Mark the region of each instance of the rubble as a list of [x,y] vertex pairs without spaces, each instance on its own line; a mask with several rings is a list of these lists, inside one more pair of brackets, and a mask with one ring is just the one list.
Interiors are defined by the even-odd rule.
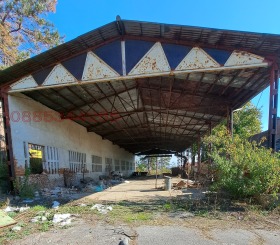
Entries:
[[194,181],[187,179],[186,180],[182,180],[175,184],[174,187],[180,189],[184,188],[185,187],[193,187],[195,185],[195,181]]
[[61,226],[70,225],[72,220],[71,216],[72,215],[68,213],[66,214],[55,214],[52,221],[55,224],[57,224]]
[[17,232],[21,230],[23,228],[20,226],[14,226],[11,230],[15,232]]
[[6,212],[23,212],[29,209],[31,208],[27,206],[25,207],[16,207],[8,206],[3,210]]
[[44,216],[37,216],[31,219],[30,222],[35,223],[40,222],[44,222],[48,220],[46,216],[42,215]]
[[94,210],[96,209],[99,213],[103,214],[107,214],[110,210],[111,212],[113,208],[111,206],[107,206],[100,204],[96,204],[92,206],[91,209]]

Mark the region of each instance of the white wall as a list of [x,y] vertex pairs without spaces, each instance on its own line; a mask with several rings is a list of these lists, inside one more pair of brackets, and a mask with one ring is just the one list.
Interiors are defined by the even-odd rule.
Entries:
[[[40,112],[49,112],[53,116],[59,119],[59,114],[45,106],[33,100],[22,94],[21,93],[9,95],[9,105],[10,117],[13,112],[14,117],[10,119],[11,123],[12,140],[14,157],[18,166],[24,166],[25,162],[24,149],[24,142],[46,146],[57,147],[59,152],[59,168],[69,168],[69,150],[84,153],[86,153],[87,168],[91,172],[87,175],[96,178],[101,174],[99,173],[93,173],[92,171],[91,155],[101,156],[103,164],[103,172],[105,169],[105,157],[121,160],[133,162],[133,167],[135,166],[134,155],[126,151],[118,146],[107,140],[103,140],[100,136],[92,132],[87,132],[86,128],[70,120],[63,120],[60,122],[51,121],[53,122],[35,122],[32,117],[27,123],[22,120],[22,116],[24,111],[30,112],[31,114],[35,111]],[[15,121],[19,114],[21,119],[16,123]],[[133,171],[125,171],[124,174],[128,174]]]

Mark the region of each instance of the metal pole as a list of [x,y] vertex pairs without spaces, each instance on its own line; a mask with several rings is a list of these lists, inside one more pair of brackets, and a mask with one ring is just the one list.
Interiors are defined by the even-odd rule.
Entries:
[[276,149],[276,144],[277,124],[277,117],[278,97],[278,85],[279,73],[277,65],[274,62],[272,69],[271,68],[270,81],[270,90],[269,109],[269,126],[268,133],[269,131],[268,140],[268,147],[272,149],[274,153]]
[[197,173],[201,172],[200,171],[201,163],[201,151],[200,147],[201,149],[200,135],[198,132],[197,145],[198,150],[197,148],[198,160]]
[[[210,142],[208,146],[208,152],[209,150],[208,154],[208,176],[210,176],[210,171],[212,174],[212,160],[210,156],[209,157],[209,153],[210,155],[212,151],[212,145]],[[212,134],[212,125],[210,121],[209,126],[209,136],[213,135]]]
[[234,124],[233,119],[233,111],[231,108],[230,113],[230,132],[233,140],[234,135],[233,137],[233,122]]
[[155,187],[157,190],[157,183],[158,175],[157,177],[158,173],[158,166],[157,159],[158,159],[156,156],[156,180]]

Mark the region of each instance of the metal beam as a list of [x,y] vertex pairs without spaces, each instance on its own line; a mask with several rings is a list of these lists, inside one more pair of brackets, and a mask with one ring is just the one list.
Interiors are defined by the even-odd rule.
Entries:
[[[85,106],[91,105],[92,106],[99,103],[103,100],[104,100],[113,96],[118,96],[120,94],[136,88],[136,86],[134,86],[130,88],[126,88],[122,90],[118,91],[115,92],[97,99],[92,96],[92,100],[91,102],[87,102],[83,101],[83,104],[73,107],[67,110],[62,112],[62,113],[67,114],[80,109],[81,108]],[[83,88],[83,86],[79,86],[81,85],[78,86]],[[109,81],[108,83],[110,83]]]

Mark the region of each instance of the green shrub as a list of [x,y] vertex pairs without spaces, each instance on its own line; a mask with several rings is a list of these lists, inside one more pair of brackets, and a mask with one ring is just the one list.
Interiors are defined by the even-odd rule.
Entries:
[[2,192],[4,193],[8,191],[9,189],[9,179],[8,166],[6,162],[1,162],[0,165],[0,193]]
[[19,179],[18,179],[14,182],[14,186],[18,193],[21,198],[33,198],[34,196],[35,190],[36,192],[36,187],[32,184],[29,183],[30,168],[26,168],[25,172],[25,176],[23,178]]
[[238,198],[256,196],[262,194],[274,194],[278,193],[280,185],[280,162],[279,153],[273,154],[270,149],[266,149],[255,142],[250,143],[247,139],[242,139],[237,135],[232,140],[232,138],[225,129],[220,131],[214,136],[205,137],[205,142],[212,145],[212,151],[209,155],[213,160],[214,164],[213,168],[214,168],[216,178],[215,185],[216,188],[228,191],[234,198]]

